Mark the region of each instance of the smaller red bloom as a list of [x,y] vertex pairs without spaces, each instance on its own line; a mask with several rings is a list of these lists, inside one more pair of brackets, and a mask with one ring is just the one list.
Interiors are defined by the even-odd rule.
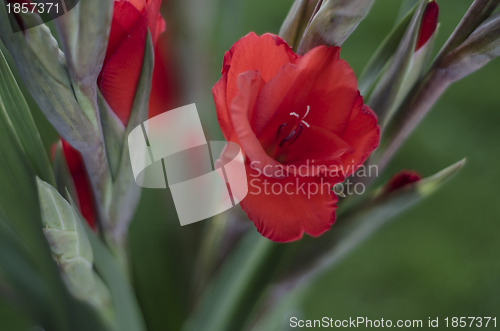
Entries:
[[385,193],[389,193],[412,183],[419,182],[417,181],[421,180],[421,176],[417,173],[413,171],[404,170],[394,175],[387,183],[384,189]]
[[[141,74],[148,29],[151,33],[154,47],[155,59],[149,105],[149,117],[155,116],[169,109],[174,108],[176,101],[175,87],[172,78],[169,74],[172,69],[172,56],[168,47],[169,37],[165,31],[166,25],[159,12],[162,0],[115,0],[107,50],[101,71],[97,81],[98,87],[112,110],[126,126],[132,109],[140,74]],[[80,153],[63,140],[64,155],[70,171],[78,197],[81,212],[91,226],[95,226],[95,211],[92,191]]]
[[434,1],[430,1],[427,6],[423,14],[421,22],[420,27],[419,33],[415,49],[415,52],[419,50],[423,45],[425,45],[430,38],[433,34],[436,29],[438,21],[439,9],[438,4]]
[[[148,28],[152,36],[153,44],[156,45],[161,33],[165,31],[166,25],[159,13],[162,0],[143,0],[125,1],[121,0],[114,2],[113,16],[105,59],[98,80],[99,88],[110,107],[126,126],[132,107],[142,67]],[[154,61],[159,63],[162,61]]]
[[333,186],[355,172],[378,145],[379,129],[376,116],[369,107],[364,104],[357,87],[355,75],[347,63],[339,58],[339,47],[318,46],[302,56],[296,55],[280,37],[270,34],[259,36],[251,33],[236,42],[230,50],[225,54],[221,79],[212,87],[219,123],[226,140],[239,143],[245,155],[249,192],[240,204],[261,234],[274,241],[285,242],[300,239],[304,232],[312,236],[320,236],[334,223],[337,197],[332,190]]

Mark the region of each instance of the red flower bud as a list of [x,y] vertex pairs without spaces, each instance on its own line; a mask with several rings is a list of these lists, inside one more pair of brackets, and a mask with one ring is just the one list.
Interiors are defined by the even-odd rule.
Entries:
[[321,235],[334,223],[337,197],[332,191],[333,186],[356,171],[378,145],[379,129],[376,116],[368,106],[364,105],[357,87],[355,75],[347,63],[339,58],[339,47],[318,46],[302,56],[295,54],[285,42],[276,35],[266,34],[261,36],[251,33],[235,43],[225,55],[221,79],[212,87],[219,123],[226,140],[239,143],[244,153],[249,186],[248,195],[239,203],[262,235],[274,241],[285,242],[300,239],[304,232],[315,237]]
[[148,28],[150,30],[155,50],[155,60],[152,91],[150,97],[150,105],[155,107],[149,111],[157,114],[163,112],[172,104],[169,98],[173,97],[173,93],[169,93],[170,89],[157,85],[162,84],[168,85],[168,80],[163,59],[168,55],[165,50],[167,35],[163,34],[166,27],[165,22],[159,13],[162,0],[141,0],[127,1],[119,0],[114,3],[113,16],[107,50],[103,65],[98,80],[98,87],[111,108],[126,126],[132,107],[138,82],[141,73]]
[[389,193],[394,191],[405,186],[418,181],[422,178],[421,177],[417,172],[411,171],[404,170],[396,174],[389,180],[385,186],[384,191],[385,193]]
[[[149,105],[149,117],[153,117],[173,107],[176,102],[175,98],[176,94],[172,78],[169,74],[171,62],[171,56],[168,50],[168,36],[165,31],[165,22],[159,12],[162,0],[115,0],[109,39],[105,59],[97,83],[101,92],[112,110],[125,126],[128,121],[134,100],[139,79],[141,73],[148,29],[150,30],[154,47],[155,59]],[[92,194],[86,172],[80,154],[63,140],[64,154],[72,176],[82,213],[92,227],[95,222],[95,217]]]
[[96,212],[88,176],[84,166],[83,160],[79,152],[73,148],[64,140],[62,140],[62,147],[65,159],[74,184],[77,195],[80,212],[92,229],[96,230]]
[[421,22],[420,27],[419,33],[415,49],[415,52],[419,50],[430,38],[433,34],[437,26],[439,11],[439,7],[435,1],[430,1],[427,6],[423,14]]

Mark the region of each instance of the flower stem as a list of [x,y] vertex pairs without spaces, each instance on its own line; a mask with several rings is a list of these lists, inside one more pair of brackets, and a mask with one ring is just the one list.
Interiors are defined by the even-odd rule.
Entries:
[[423,118],[451,83],[444,70],[434,67],[422,78],[408,95],[408,96],[401,106],[399,111],[395,113],[394,117],[390,119],[387,126],[382,133],[381,143],[373,159],[378,165],[380,170],[384,168],[402,144]]
[[242,240],[236,249],[206,288],[197,308],[191,319],[184,325],[184,330],[199,330],[216,331],[240,329],[259,298],[262,290],[268,283],[274,270],[275,254],[280,252],[281,245],[274,243],[263,237],[255,231],[250,231]]

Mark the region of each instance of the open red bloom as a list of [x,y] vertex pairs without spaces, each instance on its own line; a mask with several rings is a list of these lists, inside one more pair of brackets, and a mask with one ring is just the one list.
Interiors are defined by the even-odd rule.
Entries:
[[[112,110],[126,126],[131,112],[142,67],[148,28],[151,33],[155,54],[155,59],[149,105],[149,117],[153,117],[173,107],[176,101],[175,90],[172,83],[172,78],[168,75],[171,56],[167,49],[168,37],[165,31],[165,22],[159,12],[162,0],[115,0],[109,39],[105,59],[97,83],[101,92]],[[77,193],[81,212],[90,225],[94,225],[95,213],[91,191],[81,155],[67,143],[63,142],[64,154],[72,176]]]
[[332,191],[333,185],[342,181],[356,171],[378,145],[379,129],[376,116],[364,103],[358,90],[355,76],[347,63],[339,59],[339,47],[318,46],[302,56],[296,55],[284,41],[276,35],[266,34],[261,36],[251,33],[237,41],[225,55],[221,79],[217,82],[213,89],[218,118],[223,134],[227,140],[239,143],[245,155],[249,188],[249,192],[241,205],[260,233],[271,240],[283,242],[299,239],[305,232],[313,236],[321,235],[334,223],[337,198]]

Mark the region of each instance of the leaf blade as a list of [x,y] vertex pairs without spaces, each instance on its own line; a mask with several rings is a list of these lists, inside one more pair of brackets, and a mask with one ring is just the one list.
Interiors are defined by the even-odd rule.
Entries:
[[54,175],[51,169],[50,162],[46,153],[37,127],[36,126],[27,103],[10,69],[2,51],[0,49],[0,71],[2,74],[0,77],[0,111],[4,112],[4,117],[11,123],[12,129],[19,142],[22,147],[25,154],[36,173],[42,178],[53,183],[54,183]]

